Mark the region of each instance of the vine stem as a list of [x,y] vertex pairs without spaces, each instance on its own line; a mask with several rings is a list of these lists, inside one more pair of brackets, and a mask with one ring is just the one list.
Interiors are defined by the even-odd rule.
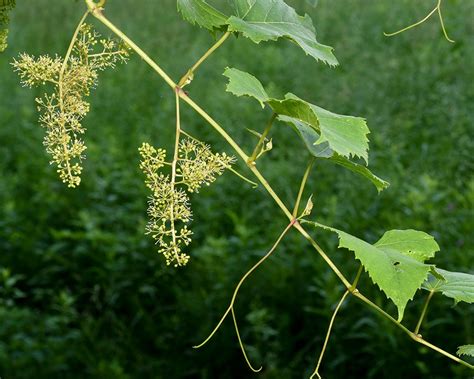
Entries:
[[283,231],[279,236],[276,241],[268,252],[253,266],[244,274],[238,283],[233,293],[230,303],[228,307],[219,321],[208,337],[201,343],[197,345],[193,346],[193,348],[199,348],[205,345],[214,335],[220,327],[227,316],[231,311],[234,322],[234,325],[242,352],[247,363],[252,370],[252,371],[257,372],[262,369],[255,370],[250,363],[248,359],[242,342],[239,333],[234,311],[234,304],[239,290],[242,285],[247,278],[264,262],[270,257],[280,243],[283,238],[294,224],[297,221],[294,218],[286,227]]
[[199,348],[206,344],[212,337],[219,328],[222,323],[226,317],[233,307],[235,300],[239,290],[243,283],[251,273],[257,269],[275,250],[283,238],[289,230],[293,225],[293,223],[289,223],[288,225],[280,235],[270,250],[253,266],[245,273],[238,283],[234,291],[232,296],[231,301],[227,309],[214,329],[208,337],[201,343],[192,347]]
[[357,285],[364,267],[360,265],[354,281],[351,288],[346,290],[338,303],[331,317],[324,343],[320,354],[318,360],[316,367],[313,373],[309,378],[312,379],[316,376],[321,379],[319,372],[319,368],[321,364],[328,343],[332,330],[335,319],[340,308],[349,294],[355,290],[356,290]]
[[305,171],[300,187],[297,197],[293,212],[293,217],[297,217],[300,204],[301,200],[306,184],[308,178],[312,168],[315,161],[315,157],[312,157]]
[[182,88],[188,83],[188,81],[192,80],[194,74],[199,66],[223,44],[231,34],[228,30],[218,41],[201,56],[198,60],[186,73],[179,81],[178,86]]
[[327,345],[331,334],[333,325],[338,312],[340,308],[349,294],[349,290],[346,290],[337,305],[333,313],[329,324],[328,329],[323,346],[322,350],[318,359],[318,361],[315,369],[313,373],[310,377],[310,379],[312,379],[316,377],[320,379],[321,379],[321,377],[319,373],[319,368],[321,364]]
[[419,335],[419,331],[426,314],[428,306],[435,292],[434,290],[431,290],[425,302],[423,307],[422,312],[419,319],[415,329],[414,332],[414,334]]
[[273,113],[259,140],[250,157],[247,162],[249,164],[253,164],[256,160],[258,156],[260,150],[264,143],[266,138],[272,127],[275,119],[276,119],[277,115],[276,113]]
[[[172,89],[176,88],[177,84],[163,71],[159,65],[154,62],[148,55],[117,27],[104,16],[100,8],[97,8],[92,0],[85,0],[85,1],[93,15],[119,37],[125,41],[135,52],[161,76]],[[432,344],[418,337],[386,312],[357,291],[351,293],[406,332],[414,341],[424,345],[469,368],[474,369],[474,365],[468,363]],[[189,105],[219,133],[244,161],[247,162],[249,157],[221,126],[210,116],[183,91],[179,91],[179,96]],[[292,224],[311,244],[347,288],[351,286],[349,282],[323,250],[312,238],[301,225],[298,221]],[[247,165],[290,221],[293,220],[292,214],[284,204],[263,176],[256,167],[256,165]]]
[[[175,92],[176,114],[176,122],[175,139],[173,159],[171,165],[171,180],[170,184],[171,188],[171,192],[174,197],[176,182],[176,176],[177,164],[179,156],[179,144],[181,132],[180,111],[180,99],[179,94],[180,88],[176,86]],[[170,204],[170,219],[173,249],[175,255],[176,261],[176,265],[180,265],[180,259],[178,253],[178,248],[176,242],[175,217],[174,203],[173,200]]]

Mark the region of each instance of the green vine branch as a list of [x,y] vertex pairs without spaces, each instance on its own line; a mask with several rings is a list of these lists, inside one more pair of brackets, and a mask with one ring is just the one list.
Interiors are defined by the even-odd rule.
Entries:
[[[302,226],[299,222],[295,221],[293,216],[286,206],[254,164],[249,164],[248,166],[258,180],[267,191],[290,221],[288,228],[292,226],[300,232],[310,243],[323,259],[335,273],[348,290],[351,288],[351,284],[323,250],[313,239]],[[85,0],[92,14],[101,22],[120,38],[146,62],[151,68],[157,72],[173,90],[178,86],[156,62],[152,59],[137,45],[126,35],[103,15],[102,10],[91,0]],[[424,340],[412,332],[378,306],[365,297],[358,291],[351,291],[352,295],[358,298],[377,312],[391,321],[411,337],[415,341],[449,358],[454,361],[474,370],[474,366],[466,362],[438,347]],[[249,157],[223,128],[182,90],[178,92],[180,98],[190,106],[219,133],[236,152],[244,162],[248,162]],[[225,316],[232,310],[229,307]],[[242,279],[246,279],[247,275]]]
[[313,373],[309,378],[312,379],[316,376],[317,378],[322,379],[319,373],[319,369],[327,347],[332,330],[334,322],[340,308],[349,294],[355,291],[359,280],[363,270],[363,266],[360,265],[354,281],[350,289],[347,289],[336,306],[331,318],[321,352],[318,359],[316,367]]
[[442,0],[438,0],[436,6],[422,19],[410,25],[395,32],[388,33],[384,32],[384,35],[389,37],[394,36],[416,27],[422,24],[426,21],[436,12],[438,13],[438,18],[439,16],[440,23],[445,39],[449,42],[454,43],[455,41],[450,38],[449,37],[446,30],[441,10],[441,6]]
[[434,290],[431,290],[425,302],[423,307],[422,312],[415,328],[414,333],[415,334],[419,336],[419,332],[424,319],[425,318],[428,307],[429,304],[435,292]]
[[255,370],[251,364],[250,364],[240,337],[234,312],[234,304],[239,290],[242,285],[247,278],[264,262],[271,256],[283,238],[294,224],[295,224],[296,220],[294,218],[287,226],[279,236],[274,244],[268,252],[253,266],[246,272],[240,280],[235,289],[232,296],[231,301],[227,309],[224,313],[220,320],[207,338],[201,343],[192,347],[199,348],[205,345],[214,335],[218,330],[229,313],[232,312],[232,316],[234,320],[234,324],[235,328],[243,354],[247,363],[252,370],[252,371],[257,372],[262,369]]
[[197,71],[198,67],[224,43],[231,34],[232,33],[227,31],[216,43],[203,54],[178,82],[178,86],[182,88],[187,85],[193,80],[195,72]]
[[277,114],[273,113],[262,134],[261,135],[259,140],[253,151],[253,152],[247,162],[249,165],[254,164],[259,155],[266,140],[266,138],[270,131],[277,116]]

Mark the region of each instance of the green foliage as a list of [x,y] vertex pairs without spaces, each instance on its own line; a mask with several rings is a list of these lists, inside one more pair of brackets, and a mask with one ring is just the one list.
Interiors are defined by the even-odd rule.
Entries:
[[424,264],[425,260],[433,256],[435,252],[440,250],[433,237],[423,232],[412,230],[393,230],[387,232],[373,245],[342,231],[318,223],[312,222],[314,226],[337,233],[339,240],[339,247],[353,251],[356,257],[362,264],[375,284],[394,302],[398,310],[398,321],[402,320],[406,306],[426,279],[432,265]]
[[349,160],[350,156],[361,157],[368,162],[368,142],[367,135],[370,131],[362,118],[338,115],[305,101],[290,93],[286,94],[284,100],[270,98],[261,83],[252,75],[234,68],[226,68],[224,75],[229,78],[227,90],[237,96],[249,96],[258,100],[263,107],[265,103],[269,105],[275,113],[279,115],[278,119],[292,126],[303,141],[310,154],[318,158],[325,158],[366,178],[374,184],[379,192],[388,187],[388,183],[376,176],[365,167]]
[[459,302],[474,303],[474,275],[465,273],[448,271],[437,268],[436,271],[441,277],[437,277],[433,275],[430,275],[427,281],[423,284],[423,288],[429,291],[439,292],[448,297],[454,299],[456,305]]
[[10,21],[9,14],[16,5],[16,0],[1,0],[0,7],[0,53],[4,51],[7,47],[8,29],[9,23]]
[[[3,377],[28,378],[117,378],[248,377],[229,321],[208,348],[194,352],[190,347],[208,331],[243,271],[258,259],[282,226],[281,216],[259,190],[254,192],[230,177],[203,191],[192,207],[199,222],[194,223],[193,265],[176,274],[161,268],[151,240],[144,238],[146,194],[141,185],[136,147],[151,136],[163,146],[171,144],[172,105],[161,86],[138,58],[113,74],[101,75],[101,86],[92,95],[95,106],[86,119],[88,152],[82,187],[71,193],[57,184],[38,141],[41,136],[31,104],[36,93],[20,90],[8,67],[8,61],[21,50],[52,53],[66,50],[69,33],[51,33],[51,19],[59,30],[69,30],[84,5],[80,2],[59,2],[49,9],[44,0],[20,4],[14,15],[22,33],[11,30],[12,45],[0,61],[0,121],[3,126],[0,131],[0,230],[1,264],[19,279],[14,287],[26,294],[2,315],[0,330],[0,371]],[[255,142],[242,126],[258,130],[270,115],[256,112],[250,103],[223,94],[219,74],[230,62],[258,75],[275,94],[284,86],[296,87],[302,98],[318,99],[318,104],[349,114],[364,114],[372,127],[371,168],[396,184],[376,198],[365,183],[332,165],[317,164],[318,175],[310,177],[307,190],[314,193],[316,217],[371,242],[386,229],[415,227],[432,233],[449,254],[438,255],[437,262],[454,271],[473,266],[472,245],[472,174],[469,101],[473,93],[466,61],[472,60],[472,45],[461,41],[470,31],[466,15],[472,13],[472,5],[464,2],[446,3],[444,10],[458,42],[452,46],[437,38],[438,25],[428,23],[414,33],[387,40],[380,36],[384,26],[403,24],[420,10],[417,2],[365,2],[320,0],[317,13],[300,1],[291,2],[299,12],[310,11],[322,40],[333,40],[343,66],[341,70],[314,69],[311,61],[296,53],[290,44],[256,46],[241,40],[231,39],[205,64],[190,89],[191,96],[210,109],[210,113],[250,150]],[[236,309],[250,357],[265,364],[264,377],[279,379],[299,378],[314,367],[314,353],[320,348],[331,309],[344,290],[316,255],[304,253],[308,246],[293,232],[274,257],[243,290]],[[471,372],[427,353],[425,347],[407,342],[406,336],[354,300],[342,307],[324,363],[325,378],[467,378]],[[119,7],[110,2],[106,13],[135,37],[177,78],[212,42],[212,38],[183,24],[172,12],[156,12],[156,1],[122,1]],[[297,183],[308,158],[289,128],[273,128],[274,148],[258,163],[279,195],[290,205],[295,200]],[[452,309],[447,298],[433,298],[422,336],[453,351],[471,332],[473,309],[464,303]],[[185,113],[186,127],[222,151],[223,143],[198,119]],[[392,309],[383,294],[362,277],[360,290],[377,304]],[[415,299],[405,311],[405,324],[414,326],[424,298]],[[351,274],[357,267],[345,254],[330,254],[343,271]],[[174,8],[175,2],[164,0],[162,7]],[[347,11],[356,6],[363,18]],[[139,23],[129,22],[131,8]],[[48,16],[36,17],[47,8]],[[57,317],[67,317],[66,322],[57,322]],[[64,292],[73,302],[62,300]]]
[[316,33],[311,19],[307,14],[303,17],[298,15],[294,9],[286,4],[283,0],[231,0],[234,13],[229,16],[222,13],[203,0],[178,0],[178,9],[184,18],[193,24],[197,24],[210,30],[218,29],[225,25],[230,32],[238,33],[258,44],[263,41],[277,40],[281,38],[286,38],[297,44],[307,55],[331,65],[337,65],[338,63],[332,52],[332,48],[316,41]]

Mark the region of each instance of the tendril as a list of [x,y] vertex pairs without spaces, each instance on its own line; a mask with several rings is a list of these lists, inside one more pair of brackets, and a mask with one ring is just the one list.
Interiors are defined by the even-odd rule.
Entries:
[[416,27],[422,24],[426,21],[436,12],[437,12],[439,17],[440,23],[444,36],[448,42],[454,43],[455,41],[450,38],[449,37],[446,30],[441,10],[441,4],[442,0],[438,0],[437,4],[434,9],[433,9],[422,19],[410,25],[395,32],[388,33],[384,32],[384,35],[389,37],[394,36]]

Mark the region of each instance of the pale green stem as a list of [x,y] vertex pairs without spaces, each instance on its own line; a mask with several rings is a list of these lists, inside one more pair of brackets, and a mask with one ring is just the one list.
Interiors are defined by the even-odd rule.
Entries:
[[430,18],[432,14],[433,14],[437,11],[438,7],[437,5],[429,14],[422,19],[410,25],[395,32],[388,33],[384,32],[384,35],[387,36],[394,36],[416,27],[417,26],[425,22],[426,20]]
[[193,76],[197,69],[209,56],[213,54],[215,50],[219,48],[227,39],[231,34],[231,32],[226,32],[211,48],[210,47],[187,72],[180,80],[178,84],[181,88],[188,84],[188,81],[192,80]]
[[[122,39],[164,79],[169,86],[175,89],[177,85],[173,81],[151,58],[119,29],[109,21],[95,5],[91,0],[85,0],[88,5],[93,12],[93,15],[119,37]],[[404,326],[386,312],[357,291],[353,291],[352,294],[360,299],[368,305],[387,318],[408,334],[411,338],[420,343],[473,370],[474,366],[431,344],[419,338]],[[180,97],[187,103],[211,125],[229,144],[246,163],[249,157],[243,151],[240,147],[217,122],[216,122],[197,104],[192,100],[183,91],[179,91]],[[311,237],[299,223],[295,222],[293,226],[308,240],[320,255],[335,273],[346,287],[350,288],[351,285],[337,267],[330,259],[322,249]],[[254,165],[249,165],[250,169],[291,222],[294,219],[292,214],[273,190],[273,189]]]
[[419,331],[426,314],[428,306],[435,292],[434,290],[431,290],[425,302],[423,307],[422,312],[419,319],[415,329],[414,332],[414,334],[419,335]]
[[437,8],[438,10],[438,14],[443,33],[445,37],[448,42],[455,43],[455,41],[449,38],[444,23],[443,17],[441,11],[441,0],[439,0],[439,3]]
[[228,314],[233,308],[235,300],[237,296],[239,290],[243,283],[251,273],[261,265],[275,250],[277,246],[278,246],[282,239],[293,225],[295,221],[288,223],[288,225],[280,235],[272,247],[251,269],[246,272],[240,280],[235,289],[229,305],[227,309],[216,326],[207,338],[201,343],[198,345],[192,347],[199,348],[206,344],[213,336],[219,328],[225,319]]
[[170,87],[174,89],[177,85],[156,62],[152,59],[137,45],[126,35],[118,28],[105,17],[102,12],[100,8],[91,0],[85,0],[90,10],[94,16],[106,26],[121,39],[131,48],[149,65],[163,78]]
[[368,299],[358,291],[354,291],[352,294],[361,300],[366,304],[379,313],[385,317],[402,330],[411,338],[416,342],[428,347],[433,350],[441,354],[458,363],[471,369],[474,369],[474,365],[468,363],[438,347],[432,344],[425,340],[420,336],[412,332],[394,318],[387,313],[382,309]]
[[355,290],[359,281],[364,266],[360,265],[356,277],[351,286],[351,288],[346,290],[343,295],[336,307],[334,311],[329,324],[328,329],[323,346],[322,350],[318,359],[316,367],[313,373],[309,379],[313,379],[316,375],[320,379],[322,378],[319,373],[319,369],[331,334],[333,325],[338,312],[340,308],[349,294]]
[[312,157],[306,169],[302,180],[301,183],[297,197],[295,205],[293,212],[293,217],[297,217],[300,204],[301,200],[306,184],[308,178],[312,168],[315,161],[315,157]]
[[256,160],[260,150],[265,142],[266,138],[270,131],[277,116],[277,114],[273,113],[262,134],[253,152],[247,162],[249,164],[254,164],[255,160]]
[[346,290],[337,305],[331,317],[327,332],[321,353],[320,353],[316,367],[313,373],[310,377],[310,379],[312,379],[317,376],[320,379],[321,379],[321,377],[319,373],[319,368],[321,364],[327,345],[331,334],[333,325],[338,312],[340,308],[349,294],[350,292]]
[[[176,125],[175,136],[174,153],[171,168],[171,180],[170,185],[172,194],[174,194],[176,183],[176,176],[177,164],[179,156],[179,144],[181,132],[180,117],[180,100],[179,93],[180,89],[176,88],[175,98],[176,106]],[[174,205],[174,201],[170,201],[170,220],[172,237],[173,249],[175,255],[176,261],[176,265],[181,266],[181,261],[178,252],[178,248],[176,242],[175,217]]]
[[444,36],[446,40],[452,43],[456,42],[455,41],[449,38],[445,27],[443,18],[441,10],[441,4],[442,0],[438,0],[436,7],[432,10],[429,14],[419,21],[412,24],[395,32],[389,33],[384,32],[385,37],[386,36],[394,36],[416,27],[423,23],[427,20],[437,11]]
[[235,329],[239,344],[245,360],[248,366],[252,371],[256,373],[261,371],[263,367],[261,366],[257,369],[254,368],[250,362],[247,356],[245,348],[241,339],[235,314],[235,312],[233,308],[231,308],[232,317]]

